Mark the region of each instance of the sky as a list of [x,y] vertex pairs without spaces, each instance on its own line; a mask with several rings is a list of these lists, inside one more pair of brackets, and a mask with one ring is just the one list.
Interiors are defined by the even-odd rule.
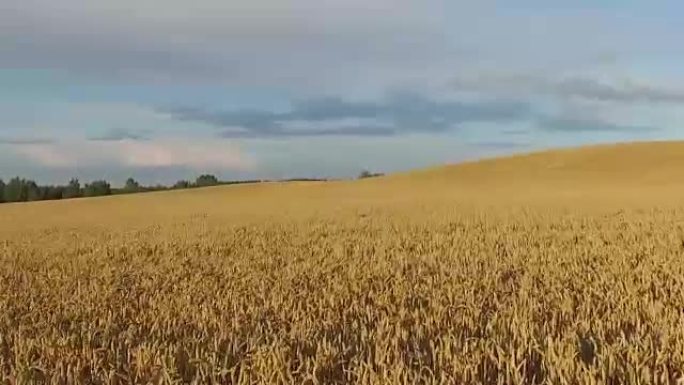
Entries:
[[596,0],[551,1],[457,0],[192,0],[4,0],[0,2],[0,179],[20,175],[45,183],[62,183],[75,176],[85,181],[105,178],[118,185],[131,176],[145,184],[170,183],[208,172],[225,179],[317,177],[347,178],[367,169],[376,172],[392,172],[541,149],[623,141],[684,139],[684,24],[684,4],[676,1]]

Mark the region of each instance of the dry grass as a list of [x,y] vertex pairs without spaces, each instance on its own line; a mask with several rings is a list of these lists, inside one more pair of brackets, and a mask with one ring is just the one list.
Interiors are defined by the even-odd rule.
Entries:
[[57,202],[0,206],[0,383],[205,383],[326,384],[483,383],[492,384],[677,383],[684,371],[684,170],[684,143],[659,143],[562,151],[470,164],[358,182],[267,184]]

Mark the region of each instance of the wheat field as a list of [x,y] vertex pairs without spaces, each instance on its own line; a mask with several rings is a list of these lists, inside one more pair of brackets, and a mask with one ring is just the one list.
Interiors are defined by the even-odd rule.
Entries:
[[678,384],[684,377],[684,142],[627,144],[552,151],[437,168],[359,181],[257,184],[66,201],[0,205],[0,384]]

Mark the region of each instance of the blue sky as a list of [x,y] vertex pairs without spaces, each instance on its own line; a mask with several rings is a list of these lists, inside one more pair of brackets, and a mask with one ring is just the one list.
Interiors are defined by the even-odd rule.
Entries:
[[684,90],[683,5],[673,1],[525,1],[283,0],[220,1],[139,0],[4,0],[0,8],[0,178],[19,174],[45,182],[62,182],[73,176],[86,180],[105,177],[118,185],[130,175],[146,183],[169,183],[207,171],[225,178],[350,177],[364,169],[391,172],[488,156],[553,147],[617,141],[684,138]]

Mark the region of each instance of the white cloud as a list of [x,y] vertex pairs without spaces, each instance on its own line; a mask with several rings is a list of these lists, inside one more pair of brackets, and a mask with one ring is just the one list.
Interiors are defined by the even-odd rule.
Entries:
[[242,171],[252,169],[255,164],[253,159],[245,154],[234,144],[226,140],[199,141],[172,139],[174,140],[158,140],[142,141],[126,140],[107,142],[85,140],[39,144],[26,144],[18,146],[10,146],[11,150],[21,157],[47,168],[65,168],[111,166],[118,166],[136,168],[153,168],[182,167],[199,171],[206,170],[229,170]]

